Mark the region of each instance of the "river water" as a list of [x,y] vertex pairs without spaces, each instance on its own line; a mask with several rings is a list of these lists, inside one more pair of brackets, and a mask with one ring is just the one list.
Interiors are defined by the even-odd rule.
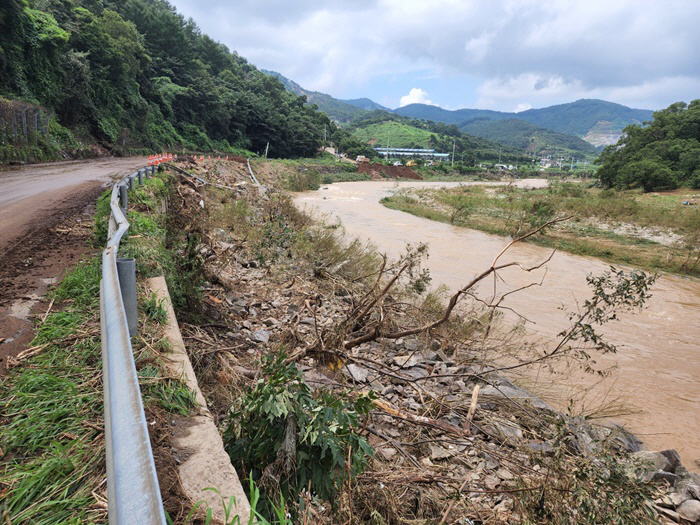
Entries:
[[[618,353],[597,360],[603,366],[618,365],[612,377],[592,388],[591,399],[620,399],[631,413],[616,418],[645,442],[645,448],[656,450],[676,448],[688,470],[700,471],[700,297],[700,281],[665,275],[656,280],[648,306],[640,313],[623,315],[620,321],[605,326],[606,339],[618,346]],[[443,187],[454,183],[364,181],[332,184],[317,191],[298,194],[294,200],[300,208],[315,209],[340,221],[349,235],[370,241],[389,256],[399,255],[407,243],[428,243],[430,256],[425,265],[430,271],[433,286],[443,284],[454,290],[488,267],[494,258],[508,243],[509,239],[421,218],[382,206],[378,201],[401,187]],[[541,270],[527,274],[515,268],[502,272],[498,290],[505,291],[543,280],[542,284],[509,296],[504,304],[527,318],[526,326],[530,334],[554,340],[556,334],[568,326],[567,319],[560,306],[570,310],[591,295],[585,277],[590,274],[598,275],[609,268],[609,264],[596,259],[557,252]],[[547,392],[539,392],[547,401],[560,408],[566,407],[566,396],[576,389],[593,384],[592,376],[580,374],[568,377],[566,382]],[[527,266],[540,262],[550,256],[551,250],[529,244],[513,245],[501,262],[517,261]],[[479,289],[484,299],[489,295],[493,280]],[[523,185],[541,185],[543,180],[519,181]]]

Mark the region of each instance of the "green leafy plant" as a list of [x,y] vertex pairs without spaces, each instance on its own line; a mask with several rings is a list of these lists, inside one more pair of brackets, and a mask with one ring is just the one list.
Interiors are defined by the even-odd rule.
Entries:
[[572,443],[577,439],[563,418],[559,418],[556,435],[553,441],[554,451],[552,457],[535,459],[541,465],[544,478],[539,488],[528,487],[517,494],[527,523],[546,523],[558,525],[592,525],[602,523],[613,523],[623,525],[654,524],[659,522],[656,514],[648,502],[654,498],[656,488],[654,484],[641,481],[630,475],[629,460],[606,443],[592,456],[575,455]]
[[165,307],[165,299],[159,299],[153,291],[149,298],[144,303],[144,310],[148,318],[159,324],[165,324],[167,321],[167,311]]
[[[320,390],[314,393],[305,382],[295,364],[286,364],[284,352],[265,358],[263,364],[263,377],[232,409],[230,416],[231,422],[224,433],[225,445],[234,465],[240,465],[265,492],[282,494],[282,500],[292,504],[297,501],[301,491],[308,488],[322,498],[332,502],[344,482],[362,472],[367,464],[367,457],[373,454],[372,448],[358,432],[360,422],[369,412],[374,394],[362,395],[352,398],[348,395]],[[275,512],[271,505],[266,505],[262,513],[271,517]]]

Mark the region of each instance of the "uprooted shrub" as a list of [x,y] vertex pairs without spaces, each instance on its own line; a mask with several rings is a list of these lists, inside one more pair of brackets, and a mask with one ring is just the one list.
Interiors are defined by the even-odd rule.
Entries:
[[373,455],[373,449],[359,433],[360,422],[369,414],[374,394],[351,396],[319,389],[314,393],[305,382],[295,364],[286,362],[284,352],[263,358],[262,376],[249,391],[231,409],[229,425],[224,432],[225,447],[233,463],[245,477],[251,476],[261,489],[268,506],[261,513],[271,515],[270,503],[281,495],[287,503],[297,502],[303,490],[307,490],[332,504],[342,485],[364,471],[367,465],[367,457]]

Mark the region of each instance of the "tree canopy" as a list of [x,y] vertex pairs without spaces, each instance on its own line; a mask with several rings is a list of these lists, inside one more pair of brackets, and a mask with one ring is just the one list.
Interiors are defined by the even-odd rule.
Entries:
[[678,102],[653,114],[653,121],[644,126],[633,125],[625,128],[625,133],[618,143],[605,148],[597,161],[602,165],[597,172],[601,182],[605,187],[626,188],[641,188],[645,191],[670,189],[683,185],[700,188],[700,98],[689,103]]
[[305,98],[286,91],[281,83],[259,71],[236,53],[203,34],[192,20],[186,20],[165,0],[4,0],[0,6],[0,97],[42,106],[54,114],[58,122],[82,138],[89,138],[112,150],[133,147],[221,150],[241,148],[262,152],[269,141],[269,155],[276,157],[313,156],[320,146],[324,125],[330,124],[328,117],[305,103]]

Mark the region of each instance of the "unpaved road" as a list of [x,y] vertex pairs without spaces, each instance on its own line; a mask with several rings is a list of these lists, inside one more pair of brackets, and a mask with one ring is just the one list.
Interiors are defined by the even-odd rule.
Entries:
[[62,162],[11,169],[5,168],[0,171],[0,375],[7,365],[8,358],[20,352],[32,338],[31,312],[41,306],[39,302],[50,284],[61,278],[65,270],[73,265],[88,252],[98,251],[92,244],[92,218],[96,198],[112,181],[147,164],[146,157],[127,158]]

